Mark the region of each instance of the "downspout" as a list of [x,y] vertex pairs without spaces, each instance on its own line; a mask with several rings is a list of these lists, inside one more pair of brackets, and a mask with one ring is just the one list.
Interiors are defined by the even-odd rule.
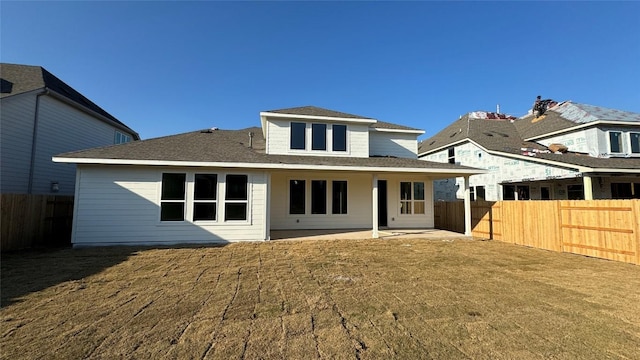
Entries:
[[43,95],[49,95],[49,91],[46,87],[44,90],[36,95],[36,100],[34,118],[33,125],[32,142],[29,173],[27,194],[32,194],[33,183],[35,162],[36,150],[37,138],[38,126],[39,104],[40,97]]

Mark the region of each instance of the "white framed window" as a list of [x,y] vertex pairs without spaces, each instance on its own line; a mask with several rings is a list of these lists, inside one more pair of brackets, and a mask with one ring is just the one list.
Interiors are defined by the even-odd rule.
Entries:
[[162,176],[161,203],[161,213],[160,217],[161,221],[185,221],[186,189],[186,173],[163,173]]
[[290,142],[289,149],[297,152],[298,150],[316,152],[339,153],[344,153],[348,152],[348,129],[347,125],[339,124],[313,123],[295,122],[290,122],[289,126]]
[[300,122],[290,122],[290,150],[306,150],[306,123]]
[[611,153],[622,153],[623,149],[622,132],[618,131],[609,131],[609,148]]
[[311,214],[327,214],[327,180],[311,180]]
[[225,184],[225,197],[224,201],[225,211],[225,221],[246,221],[248,217],[247,215],[248,209],[248,175],[243,175],[230,174],[226,175]]
[[631,153],[634,154],[640,154],[640,132],[631,132],[629,133],[630,143]]
[[332,214],[347,214],[348,206],[347,181],[339,180],[333,180],[332,183]]
[[453,164],[455,164],[456,160],[455,159],[455,149],[454,147],[450,147],[449,149],[448,147],[448,163]]
[[116,130],[115,132],[114,143],[114,144],[118,144],[130,142],[132,140],[131,136],[128,135]]
[[162,173],[160,191],[160,223],[167,223],[185,221],[196,223],[200,222],[223,224],[227,222],[249,221],[250,211],[250,189],[249,176],[246,174],[192,173]]
[[217,196],[218,188],[217,174],[195,174],[194,179],[193,213],[193,221],[217,221]]
[[332,124],[332,151],[337,152],[347,152],[347,125]]
[[[348,213],[348,196],[347,192],[348,186],[348,182],[344,180],[306,179],[293,178],[289,180],[289,215],[302,215],[309,214],[314,216],[319,215],[342,215]],[[328,188],[331,183],[331,189]]]
[[301,180],[294,179],[289,181],[289,214],[305,214],[306,210],[306,180]]
[[312,133],[311,140],[312,144],[311,145],[311,149],[314,150],[327,151],[327,125],[320,123],[312,123],[311,126]]
[[426,205],[425,196],[425,187],[424,182],[400,182],[400,214],[406,215],[415,214],[425,214]]

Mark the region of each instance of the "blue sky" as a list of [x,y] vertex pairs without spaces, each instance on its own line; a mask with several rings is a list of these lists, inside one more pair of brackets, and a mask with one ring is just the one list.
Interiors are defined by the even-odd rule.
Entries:
[[525,114],[537,95],[561,101],[568,100],[640,113],[640,2],[204,2],[1,2],[0,61],[42,66],[140,133],[143,139],[212,127],[235,129],[259,125],[259,111],[313,105],[424,129],[422,139],[433,135],[466,112],[480,110],[494,111],[499,103],[502,112],[518,116]]

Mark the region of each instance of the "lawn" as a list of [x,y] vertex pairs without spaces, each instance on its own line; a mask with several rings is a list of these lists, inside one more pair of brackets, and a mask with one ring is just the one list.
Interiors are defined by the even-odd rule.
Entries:
[[31,358],[124,358],[365,359],[544,359],[640,359],[640,266],[522,247],[499,242],[452,239],[438,240],[279,241],[210,247],[156,248],[107,248],[2,254],[0,357],[8,359]]

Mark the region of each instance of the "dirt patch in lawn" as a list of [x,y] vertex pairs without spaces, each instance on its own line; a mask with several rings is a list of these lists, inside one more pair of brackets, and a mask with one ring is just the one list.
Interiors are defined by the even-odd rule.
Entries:
[[68,250],[46,253],[2,254],[1,356],[8,359],[48,357],[67,358],[280,358],[293,359],[326,358],[365,359],[378,358],[569,359],[640,358],[640,267],[632,265],[493,242],[451,239],[443,240],[357,240],[274,242],[171,249],[113,248]]

